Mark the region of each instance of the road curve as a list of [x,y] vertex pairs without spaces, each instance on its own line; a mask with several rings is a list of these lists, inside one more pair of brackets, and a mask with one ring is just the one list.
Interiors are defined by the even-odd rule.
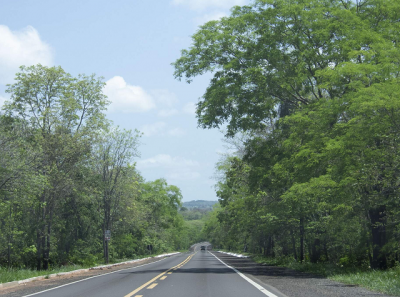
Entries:
[[108,296],[133,297],[241,297],[283,297],[278,292],[271,292],[222,262],[209,251],[200,249],[200,245],[195,245],[192,252],[177,255],[139,267],[131,268],[82,280],[45,291],[25,296],[50,297],[69,297],[73,296],[98,297]]

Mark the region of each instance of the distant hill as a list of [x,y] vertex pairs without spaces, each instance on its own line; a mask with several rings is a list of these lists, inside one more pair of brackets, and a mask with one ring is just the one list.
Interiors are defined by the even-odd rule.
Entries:
[[184,202],[183,203],[183,207],[185,207],[188,209],[196,208],[203,209],[211,209],[214,204],[218,203],[218,201],[214,201],[198,200],[192,200],[194,201]]

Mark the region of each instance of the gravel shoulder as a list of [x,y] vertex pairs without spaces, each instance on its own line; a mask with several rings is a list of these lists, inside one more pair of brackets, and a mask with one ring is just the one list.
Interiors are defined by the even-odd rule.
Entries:
[[292,270],[284,267],[268,266],[257,263],[248,258],[240,258],[217,252],[211,252],[214,254],[226,264],[235,268],[253,280],[266,287],[271,286],[284,295],[292,297],[318,297],[327,296],[332,297],[353,296],[357,297],[364,296],[390,297],[389,295],[385,295],[377,292],[373,292],[361,287],[354,285],[349,285],[337,282],[318,276]]
[[54,278],[38,280],[31,282],[22,284],[15,287],[9,288],[0,288],[0,296],[11,297],[23,296],[35,293],[70,283],[85,279],[91,277],[105,274],[125,269],[136,267],[155,262],[160,261],[166,258],[166,257],[161,258],[152,258],[128,264],[124,264],[112,267],[110,267],[71,274],[63,275],[58,276]]

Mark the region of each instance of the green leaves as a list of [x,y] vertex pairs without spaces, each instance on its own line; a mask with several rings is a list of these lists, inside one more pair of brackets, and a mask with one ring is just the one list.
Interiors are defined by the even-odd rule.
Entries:
[[[217,190],[222,206],[218,216],[222,228],[229,236],[223,245],[231,245],[236,239],[237,247],[250,241],[253,246],[271,250],[272,236],[284,251],[291,249],[293,256],[303,259],[305,245],[312,262],[322,258],[321,243],[324,247],[325,258],[337,259],[349,252],[360,259],[371,259],[371,266],[383,268],[392,254],[384,246],[394,241],[399,219],[398,204],[399,157],[399,81],[400,51],[398,39],[399,23],[396,13],[400,11],[400,3],[394,0],[352,1],[304,1],[260,0],[247,7],[235,7],[230,17],[203,25],[193,37],[193,46],[182,53],[182,57],[175,62],[175,76],[179,79],[185,76],[189,79],[210,71],[213,77],[197,109],[199,125],[204,128],[219,127],[227,123],[227,137],[244,132],[250,135],[237,158],[228,158],[224,167],[220,167],[224,177]],[[345,238],[345,245],[351,252],[345,250],[340,238]],[[284,237],[293,239],[290,245]],[[397,227],[390,227],[389,220]]]
[[110,256],[116,259],[147,254],[146,243],[154,246],[153,253],[159,253],[188,247],[192,242],[182,239],[180,233],[185,234],[183,219],[178,212],[182,197],[179,187],[169,185],[162,179],[146,183],[135,168],[135,158],[140,155],[139,147],[140,132],[112,127],[103,113],[108,102],[102,91],[104,84],[103,79],[92,75],[80,75],[74,78],[60,67],[35,66],[22,67],[13,84],[7,87],[12,99],[4,106],[5,115],[0,114],[0,192],[0,265],[48,269],[50,263],[54,266],[80,263],[84,265],[93,265],[104,259],[104,230],[111,230],[113,239],[109,242]]
[[54,131],[59,127],[76,132],[83,128],[86,125],[91,126],[91,129],[95,129],[101,126],[101,122],[105,120],[103,112],[108,102],[101,91],[105,84],[101,78],[96,78],[94,75],[90,76],[80,75],[76,78],[74,78],[60,67],[48,67],[40,65],[27,67],[21,66],[21,72],[17,73],[16,78],[16,83],[8,86],[7,92],[11,94],[10,102],[3,107],[7,114],[17,114],[21,119],[29,120],[33,127],[42,130],[43,133]]

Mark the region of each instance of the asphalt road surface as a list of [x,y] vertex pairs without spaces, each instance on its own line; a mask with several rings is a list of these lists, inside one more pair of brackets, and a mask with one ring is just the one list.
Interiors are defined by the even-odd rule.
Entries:
[[49,297],[68,297],[72,296],[99,297],[105,296],[138,297],[233,297],[263,297],[267,296],[274,297],[282,297],[266,290],[264,287],[231,268],[222,262],[208,250],[200,250],[200,244],[193,247],[193,251],[177,255],[139,267],[126,269],[76,282],[26,296]]

